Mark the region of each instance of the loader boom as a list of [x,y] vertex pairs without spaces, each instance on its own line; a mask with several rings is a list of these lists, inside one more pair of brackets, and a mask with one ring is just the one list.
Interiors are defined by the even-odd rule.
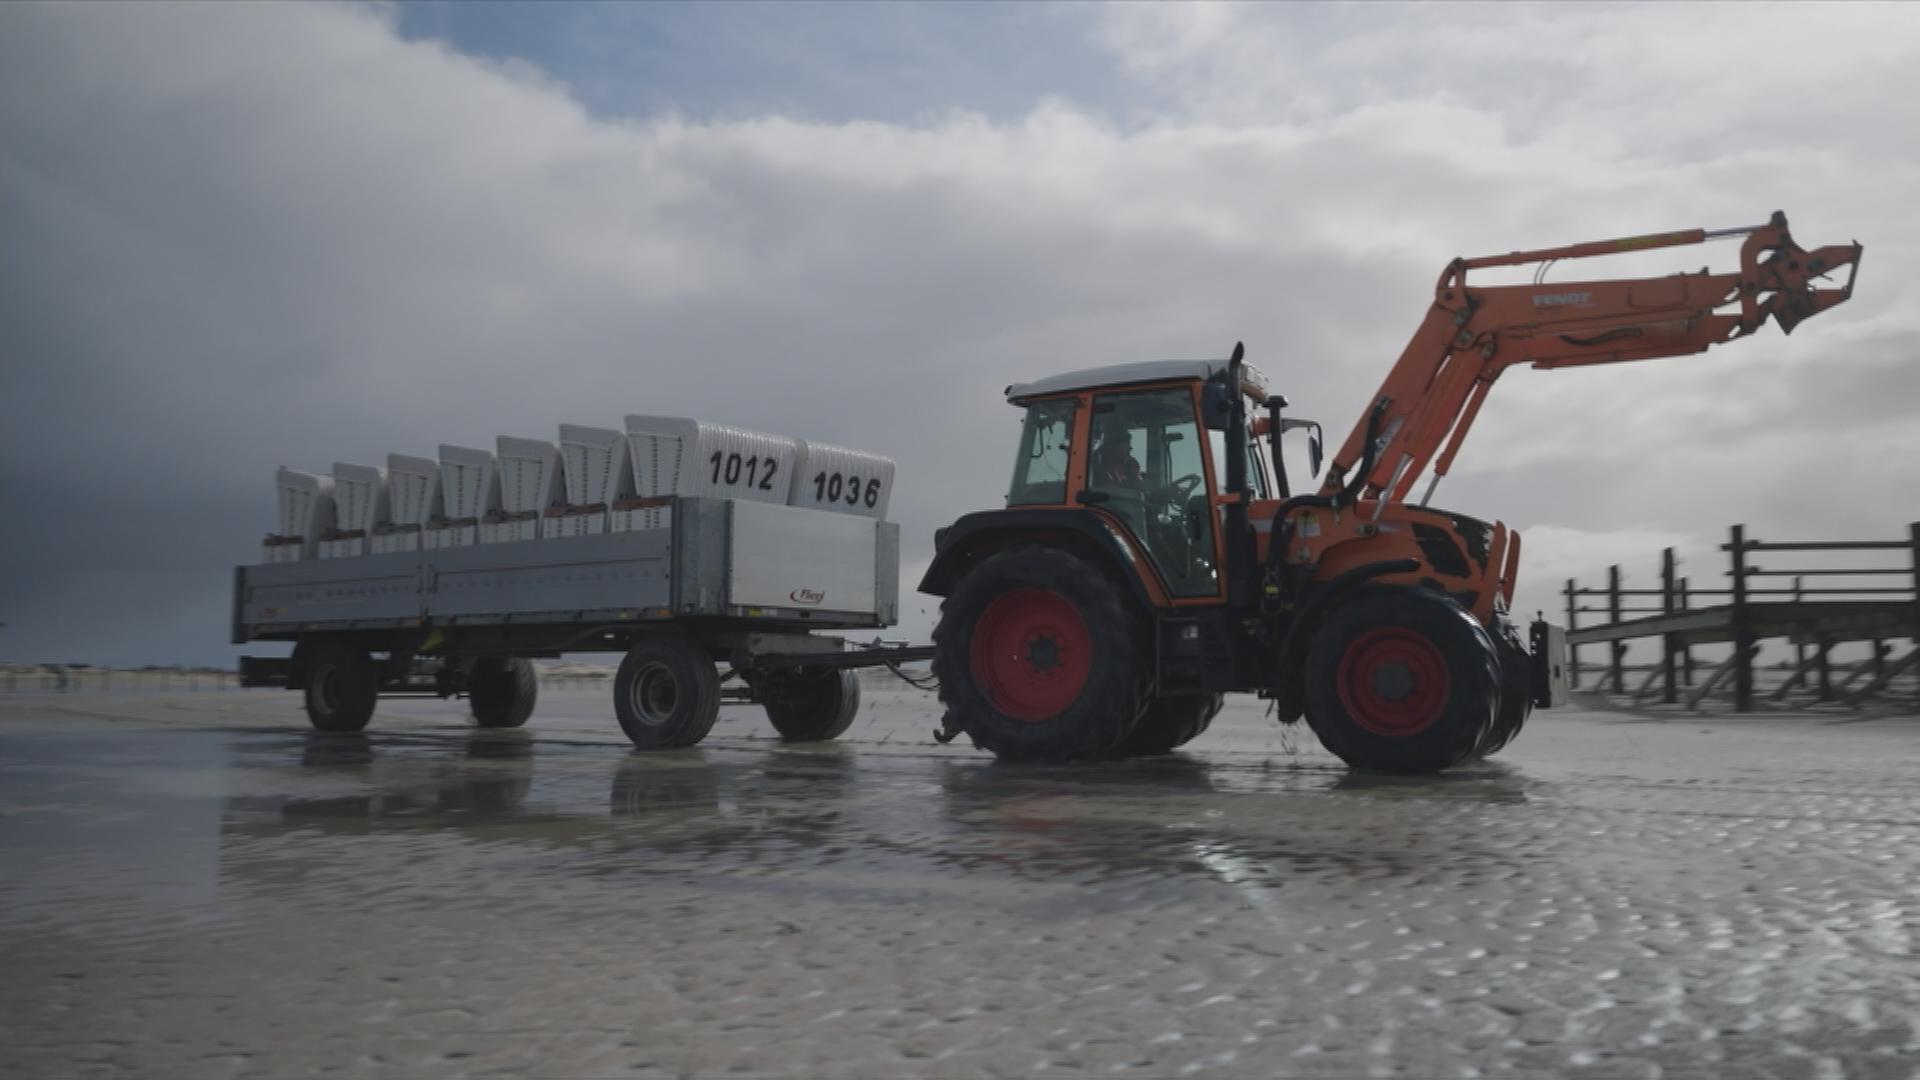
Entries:
[[[1771,316],[1787,334],[1804,320],[1849,299],[1862,250],[1858,243],[1804,250],[1792,240],[1784,214],[1776,211],[1766,225],[1722,230],[1695,229],[1452,261],[1441,275],[1430,311],[1333,460],[1321,493],[1331,496],[1356,487],[1359,499],[1403,502],[1430,463],[1434,473],[1426,494],[1447,473],[1494,381],[1509,367],[1527,362],[1538,368],[1571,367],[1692,354],[1757,332]],[[1546,269],[1556,261],[1688,245],[1744,236],[1738,271],[1627,279],[1541,284]],[[1533,285],[1468,286],[1468,270],[1539,263]],[[1848,269],[1846,284],[1820,288],[1815,283],[1844,267]],[[1375,427],[1376,453],[1365,454],[1369,426]],[[1371,461],[1365,477],[1348,475],[1357,465]]]

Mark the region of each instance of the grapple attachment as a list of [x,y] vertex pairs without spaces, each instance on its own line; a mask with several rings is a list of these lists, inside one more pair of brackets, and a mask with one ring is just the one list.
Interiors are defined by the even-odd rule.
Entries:
[[[1792,240],[1784,213],[1775,211],[1768,225],[1753,231],[1743,246],[1740,291],[1742,314],[1741,335],[1752,333],[1763,325],[1769,314],[1788,335],[1802,322],[1849,299],[1863,250],[1859,243],[1824,246],[1809,253]],[[1844,267],[1847,271],[1845,285],[1817,285]]]

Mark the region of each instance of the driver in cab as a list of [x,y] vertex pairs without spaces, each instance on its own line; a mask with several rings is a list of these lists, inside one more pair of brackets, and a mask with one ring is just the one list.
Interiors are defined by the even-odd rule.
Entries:
[[1096,483],[1101,487],[1120,488],[1141,491],[1146,487],[1140,463],[1132,457],[1132,435],[1125,427],[1115,426],[1104,430],[1100,443],[1092,456]]

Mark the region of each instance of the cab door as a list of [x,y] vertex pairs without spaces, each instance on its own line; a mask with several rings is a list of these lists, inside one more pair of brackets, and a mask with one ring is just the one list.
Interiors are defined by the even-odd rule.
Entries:
[[1155,566],[1170,595],[1178,600],[1221,596],[1211,496],[1213,487],[1207,435],[1201,425],[1191,384],[1170,387],[1097,394],[1093,397],[1087,470],[1088,501],[1121,522]]

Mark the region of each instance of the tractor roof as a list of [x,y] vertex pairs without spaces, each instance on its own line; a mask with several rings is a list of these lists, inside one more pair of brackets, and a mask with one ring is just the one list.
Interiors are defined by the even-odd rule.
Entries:
[[[1063,373],[1032,382],[1011,385],[1006,390],[1006,398],[1016,405],[1035,398],[1057,394],[1146,383],[1209,379],[1225,370],[1229,362],[1222,360],[1158,360],[1104,366]],[[1249,395],[1259,399],[1265,396],[1265,377],[1250,365],[1243,365],[1243,387]]]

